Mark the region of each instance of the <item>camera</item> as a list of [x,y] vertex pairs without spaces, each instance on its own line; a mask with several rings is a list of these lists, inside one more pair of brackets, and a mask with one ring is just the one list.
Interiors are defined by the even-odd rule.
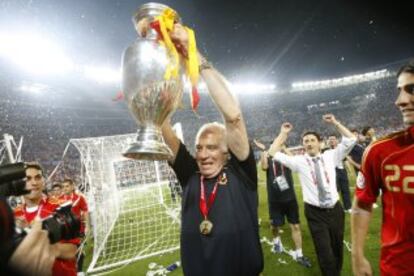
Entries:
[[[76,238],[80,236],[80,220],[75,216],[71,210],[72,206],[69,202],[66,204],[62,205],[55,210],[53,214],[42,220],[42,229],[47,230],[49,239],[51,244],[53,244],[61,240],[68,240]],[[20,242],[26,235],[29,230],[25,229],[21,229],[17,228],[16,230],[15,243],[16,247]]]
[[20,162],[20,163],[9,164],[0,166],[0,196],[8,197],[11,196],[19,196],[27,193],[28,192],[25,188],[25,181],[22,179],[26,176],[25,173],[25,167],[26,167],[24,163]]
[[80,219],[74,215],[72,211],[71,212],[72,205],[70,203],[62,205],[56,209],[54,213],[50,216],[42,221],[42,228],[48,231],[48,235],[49,239],[52,244],[57,242],[61,240],[67,240],[79,237],[80,235]]
[[[55,243],[61,240],[67,240],[79,237],[80,225],[80,219],[73,214],[71,210],[72,206],[68,203],[61,206],[56,209],[53,214],[46,218],[42,222],[42,228],[48,231],[48,235],[51,243]],[[25,189],[25,181],[23,180],[26,176],[26,167],[25,163],[21,162],[19,163],[9,164],[0,166],[0,196],[6,197],[23,195],[29,192],[29,191]],[[17,229],[15,235],[15,244],[17,246],[27,233],[27,231]]]
[[[7,197],[15,197],[29,193],[30,191],[26,190],[26,171],[27,165],[24,163],[15,163],[0,166],[0,254],[0,275],[24,275],[17,271],[13,267],[9,267],[9,262],[10,258],[26,236],[30,230],[28,228],[24,229],[16,228],[14,216],[9,202],[7,202]],[[76,238],[80,236],[80,221],[78,217],[71,212],[72,207],[69,203],[53,210],[53,213],[42,221],[42,229],[47,231],[49,240],[52,245],[62,240],[68,240]]]
[[[80,237],[80,219],[76,216],[75,216],[71,210],[72,206],[69,202],[55,209],[54,213],[42,220],[42,228],[48,232],[48,237],[51,244],[57,243],[62,240],[68,240]],[[13,239],[14,241],[14,248],[16,248],[27,234],[30,229],[24,228],[26,229],[16,228],[15,234]]]
[[18,163],[8,164],[0,166],[0,183],[21,179],[25,177],[25,165],[22,161]]

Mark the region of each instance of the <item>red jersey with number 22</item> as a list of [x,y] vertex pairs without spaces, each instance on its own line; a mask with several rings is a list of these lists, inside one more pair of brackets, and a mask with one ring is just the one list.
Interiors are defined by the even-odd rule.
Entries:
[[361,169],[362,175],[358,175],[356,192],[357,200],[362,203],[374,203],[381,189],[382,193],[383,217],[381,240],[382,241],[380,266],[382,275],[414,275],[414,127],[388,137],[375,143],[366,150],[362,163]]

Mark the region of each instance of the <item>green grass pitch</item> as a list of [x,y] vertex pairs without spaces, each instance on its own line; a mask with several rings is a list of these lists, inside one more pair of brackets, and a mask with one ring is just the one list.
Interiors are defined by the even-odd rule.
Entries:
[[[293,261],[291,257],[286,254],[282,254],[272,253],[270,245],[262,243],[264,258],[264,269],[262,275],[321,275],[317,262],[316,255],[303,211],[303,207],[302,194],[297,177],[295,175],[295,186],[297,198],[299,203],[304,255],[308,256],[312,263],[312,268],[305,268]],[[148,265],[154,262],[165,267],[166,266],[180,260],[179,251],[178,251],[160,256],[152,257],[134,262],[110,272],[108,275],[146,275],[148,270]],[[380,234],[381,222],[381,206],[374,211],[366,243],[365,253],[372,266],[375,275],[379,274]],[[260,227],[260,236],[272,239],[269,222],[265,179],[265,175],[263,171],[258,168],[259,176],[259,216],[261,220]],[[344,245],[344,259],[342,275],[352,275],[351,260],[351,254]],[[285,224],[281,235],[284,246],[289,249],[293,249],[293,242],[291,238],[289,226]],[[350,215],[346,213],[345,230],[345,241],[350,242]],[[353,194],[355,179],[353,175],[350,175],[351,194]],[[180,267],[168,275],[184,275]],[[91,258],[90,253],[83,268],[86,269]],[[91,252],[90,247],[87,251]]]

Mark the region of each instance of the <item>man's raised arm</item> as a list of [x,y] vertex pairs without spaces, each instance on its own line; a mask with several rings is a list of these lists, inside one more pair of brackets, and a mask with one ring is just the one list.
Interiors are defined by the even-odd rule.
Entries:
[[289,132],[291,131],[293,127],[290,123],[286,122],[282,124],[279,135],[276,137],[271,146],[268,152],[271,156],[274,156],[276,152],[282,151],[281,150],[286,141],[288,137]]
[[169,147],[171,150],[173,154],[172,160],[168,160],[173,164],[174,163],[179,149],[180,143],[180,141],[172,128],[170,118],[167,118],[162,126],[162,134],[165,142]]
[[[199,71],[201,76],[204,80],[208,89],[211,98],[218,108],[224,119],[227,132],[227,143],[230,149],[239,160],[244,160],[248,157],[249,151],[249,145],[246,127],[241,112],[239,104],[235,96],[231,92],[225,79],[199,52],[197,54],[200,66],[199,67]],[[188,35],[182,25],[177,23],[171,33],[171,38],[182,54],[184,58],[188,58]]]
[[227,143],[230,149],[239,160],[245,160],[249,153],[249,145],[246,127],[241,111],[239,103],[236,97],[229,89],[228,83],[222,75],[205,60],[206,59],[199,54],[200,66],[200,73],[206,84],[210,95],[213,101],[222,115],[227,132]]

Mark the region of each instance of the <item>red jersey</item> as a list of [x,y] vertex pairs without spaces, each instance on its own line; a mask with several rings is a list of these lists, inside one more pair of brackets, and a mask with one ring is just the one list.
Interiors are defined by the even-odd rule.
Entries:
[[18,205],[14,210],[14,213],[15,217],[20,219],[24,221],[28,224],[31,224],[38,214],[41,219],[45,218],[54,213],[54,210],[59,207],[59,201],[53,199],[53,200],[49,199],[45,195],[41,200],[39,204],[40,205],[35,208],[27,208],[25,204]]
[[374,203],[381,189],[382,193],[383,217],[381,240],[382,241],[380,267],[382,275],[414,275],[414,126],[404,131],[393,135],[385,139],[376,142],[366,150],[362,163],[361,169],[362,175],[358,175],[356,194],[357,200],[362,203]]
[[[72,211],[77,217],[81,219],[82,214],[87,213],[88,211],[88,206],[85,197],[81,194],[73,192],[71,195],[63,195],[59,198],[64,202],[70,202],[72,205]],[[80,233],[84,233],[85,228],[85,224],[83,220],[81,220],[81,222]]]
[[[27,208],[25,204],[19,205],[14,209],[14,213],[15,217],[24,221],[28,224],[31,224],[37,215],[42,219],[43,219],[54,213],[55,209],[59,207],[61,202],[54,198],[47,198],[45,195],[41,200],[37,208]],[[53,267],[53,275],[60,276],[73,276],[77,275],[76,262],[75,258],[72,260],[55,259]],[[77,245],[79,244],[79,239],[73,239],[71,240],[60,241],[63,243],[71,243]]]

